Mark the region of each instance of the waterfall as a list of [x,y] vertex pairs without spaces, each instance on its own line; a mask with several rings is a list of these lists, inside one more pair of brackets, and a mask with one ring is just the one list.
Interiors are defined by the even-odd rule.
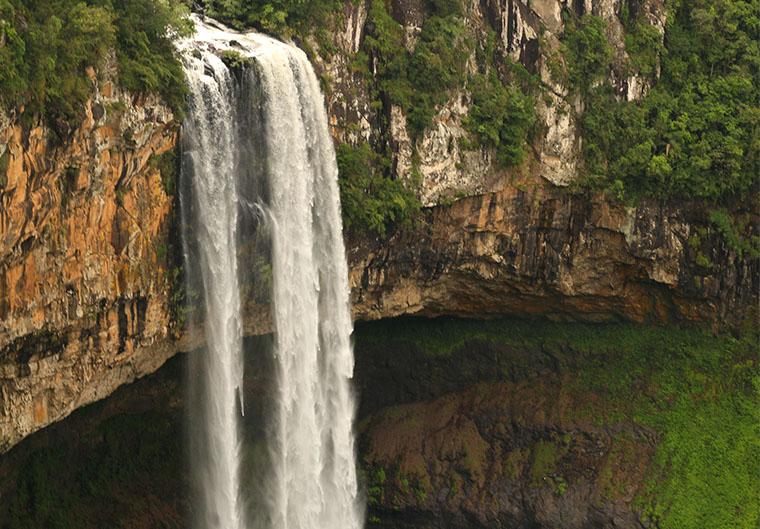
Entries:
[[186,72],[190,87],[190,111],[182,132],[182,149],[188,159],[183,165],[184,173],[190,172],[193,198],[193,233],[188,235],[197,238],[199,268],[204,295],[206,350],[191,357],[192,370],[199,376],[196,401],[192,404],[198,415],[191,441],[193,445],[193,462],[202,493],[198,529],[244,529],[240,501],[240,439],[235,398],[242,386],[242,334],[236,250],[237,232],[236,139],[233,79],[222,61],[210,52],[201,58],[190,61]]
[[[348,276],[342,233],[335,155],[319,83],[304,52],[295,47],[256,33],[242,34],[195,18],[196,36],[181,45],[190,86],[189,111],[183,127],[182,203],[187,274],[196,276],[204,301],[206,348],[191,360],[192,457],[199,505],[195,517],[197,529],[361,529],[363,513],[358,497],[353,430],[354,405],[350,382],[353,374]],[[276,377],[274,404],[269,422],[269,473],[256,479],[264,480],[265,497],[257,500],[267,512],[246,515],[249,491],[241,490],[241,455],[242,373],[241,274],[246,266],[240,261],[240,247],[251,230],[251,211],[255,211],[269,239],[271,266],[271,306]],[[254,63],[232,72],[218,56],[232,50]]]

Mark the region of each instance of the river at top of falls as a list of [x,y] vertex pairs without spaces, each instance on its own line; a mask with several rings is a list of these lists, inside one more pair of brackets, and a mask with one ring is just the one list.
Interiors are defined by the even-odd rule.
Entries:
[[[348,276],[342,233],[335,155],[319,84],[309,61],[300,49],[257,33],[242,34],[195,17],[196,34],[181,44],[190,90],[188,115],[182,129],[182,187],[183,237],[188,275],[194,275],[202,293],[206,348],[191,355],[190,381],[191,451],[195,480],[194,522],[197,529],[360,529],[364,513],[358,494],[353,429],[354,401],[350,384],[353,372]],[[268,260],[276,383],[268,423],[268,471],[253,480],[265,482],[258,498],[252,499],[242,483],[253,481],[243,476],[241,424],[243,383],[241,293],[247,263],[239,262],[253,232],[266,235]],[[219,56],[230,49],[255,62],[233,73]],[[262,509],[247,509],[252,502]]]

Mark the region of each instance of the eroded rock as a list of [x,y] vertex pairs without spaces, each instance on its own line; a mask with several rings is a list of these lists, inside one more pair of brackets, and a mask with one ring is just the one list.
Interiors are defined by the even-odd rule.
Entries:
[[[176,350],[170,339],[170,290],[172,281],[167,258],[168,232],[174,201],[167,193],[155,160],[174,148],[178,128],[171,111],[155,97],[132,97],[105,79],[86,106],[82,124],[61,140],[41,122],[26,127],[13,117],[0,130],[0,151],[7,153],[8,162],[0,182],[0,440],[1,452],[24,436],[63,417],[80,406],[105,397],[122,384],[156,370]],[[175,179],[177,174],[164,174],[163,178]]]

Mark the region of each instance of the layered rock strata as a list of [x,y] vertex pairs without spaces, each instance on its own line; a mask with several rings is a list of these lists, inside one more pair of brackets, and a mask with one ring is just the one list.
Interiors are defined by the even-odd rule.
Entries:
[[168,226],[173,210],[173,198],[167,194],[175,177],[171,163],[178,127],[170,110],[155,97],[136,98],[122,92],[110,81],[100,81],[90,72],[97,93],[85,106],[83,120],[77,130],[56,132],[39,122],[28,124],[25,115],[6,116],[0,134],[0,157],[4,160],[0,174],[0,417],[0,452],[23,437],[65,416],[78,407],[104,397],[123,384],[156,370],[177,348],[170,341],[170,288],[173,278],[166,256],[170,244]]
[[[480,318],[499,315],[544,316],[557,320],[707,323],[715,327],[740,326],[756,319],[755,302],[758,298],[758,261],[738,254],[717,234],[695,247],[693,236],[705,223],[699,209],[644,203],[633,209],[600,196],[575,195],[543,186],[528,188],[517,185],[496,192],[465,198],[451,205],[433,208],[416,229],[394,235],[391,240],[373,244],[362,241],[353,245],[350,256],[354,307],[357,318],[374,319],[405,314],[436,316],[448,314]],[[699,266],[697,257],[702,250],[708,253],[709,265]]]

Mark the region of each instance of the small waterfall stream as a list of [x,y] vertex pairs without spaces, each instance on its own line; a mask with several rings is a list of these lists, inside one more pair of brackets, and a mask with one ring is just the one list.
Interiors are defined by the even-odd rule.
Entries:
[[[360,529],[364,512],[358,499],[353,428],[354,405],[350,382],[353,372],[348,276],[342,233],[335,155],[319,83],[304,53],[295,47],[256,33],[242,34],[196,19],[196,36],[182,44],[190,87],[189,112],[182,131],[183,165],[183,235],[188,273],[197,275],[198,289],[202,290],[206,349],[191,358],[191,447],[198,492],[195,520],[199,529]],[[267,512],[247,516],[248,492],[241,489],[242,465],[240,419],[243,412],[242,385],[243,381],[241,295],[241,247],[250,231],[250,211],[255,211],[269,239],[271,266],[271,307],[277,380],[268,436],[270,471],[256,480],[265,480],[265,497],[254,501]],[[218,55],[226,50],[254,59],[252,64],[232,73]]]

